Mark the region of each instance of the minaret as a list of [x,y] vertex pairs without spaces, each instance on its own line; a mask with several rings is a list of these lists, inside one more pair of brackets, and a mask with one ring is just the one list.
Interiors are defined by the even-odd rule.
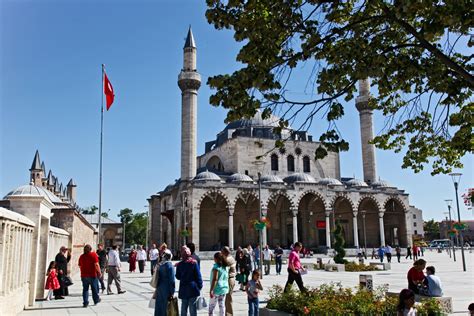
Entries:
[[361,143],[362,147],[362,153],[363,169],[364,181],[370,184],[376,181],[377,177],[375,154],[375,145],[368,143],[374,138],[373,127],[373,110],[369,107],[370,89],[370,84],[369,79],[359,80],[359,95],[356,99],[356,107],[359,112],[360,116]]
[[36,150],[35,156],[30,169],[29,168],[30,174],[30,182],[31,182],[36,186],[42,186],[42,180],[45,176],[43,171],[39,154],[38,150]]
[[67,197],[72,203],[76,202],[76,188],[77,186],[72,178],[71,178],[67,185]]
[[197,93],[201,83],[201,79],[200,75],[196,70],[196,54],[197,52],[192,31],[190,26],[184,46],[184,55],[183,68],[180,73],[178,79],[178,85],[182,92],[181,142],[181,180],[189,180],[195,177],[196,171],[196,144],[197,100]]

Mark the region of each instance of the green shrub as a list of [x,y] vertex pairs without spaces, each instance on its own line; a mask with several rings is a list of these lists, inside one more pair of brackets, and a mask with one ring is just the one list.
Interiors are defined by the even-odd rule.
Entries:
[[[270,297],[266,307],[297,315],[310,315],[314,316],[325,315],[383,315],[388,316],[397,315],[397,307],[398,299],[395,297],[385,297],[384,293],[388,289],[381,287],[372,292],[364,290],[355,290],[348,288],[343,288],[340,283],[322,284],[319,288],[309,289],[307,293],[303,293],[292,290],[284,294],[282,286],[275,285],[271,288],[269,293]],[[440,305],[434,300],[429,300],[417,306],[418,315],[440,315]]]
[[358,264],[354,262],[349,262],[345,263],[345,271],[347,272],[351,272],[370,271],[378,271],[379,269],[375,266],[360,264]]
[[334,250],[336,251],[336,255],[334,257],[334,262],[338,264],[343,264],[347,262],[344,258],[345,254],[344,245],[345,245],[345,241],[343,237],[343,233],[341,224],[337,220],[336,227],[334,233],[334,237],[335,241],[334,246]]

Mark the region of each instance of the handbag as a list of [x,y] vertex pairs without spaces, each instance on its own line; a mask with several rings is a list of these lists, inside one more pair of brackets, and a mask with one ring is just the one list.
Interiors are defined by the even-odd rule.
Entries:
[[67,287],[71,286],[72,285],[73,285],[72,279],[68,276],[65,276],[63,280],[64,285]]
[[149,308],[153,309],[155,308],[156,300],[155,298],[151,298],[148,305]]
[[196,308],[197,310],[201,310],[207,308],[208,305],[207,304],[205,297],[201,296],[197,298],[196,303]]
[[178,307],[178,299],[175,297],[172,298],[172,299],[168,301],[167,310],[167,316],[179,316]]
[[159,276],[159,272],[158,269],[159,265],[156,265],[154,269],[153,275],[151,280],[149,284],[150,284],[151,287],[156,288],[158,285]]

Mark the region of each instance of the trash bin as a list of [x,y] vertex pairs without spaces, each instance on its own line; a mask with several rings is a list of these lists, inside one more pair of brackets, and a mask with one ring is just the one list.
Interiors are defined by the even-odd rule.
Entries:
[[365,289],[369,291],[372,291],[373,289],[373,279],[372,275],[362,274],[360,274],[359,277],[359,285],[361,289]]

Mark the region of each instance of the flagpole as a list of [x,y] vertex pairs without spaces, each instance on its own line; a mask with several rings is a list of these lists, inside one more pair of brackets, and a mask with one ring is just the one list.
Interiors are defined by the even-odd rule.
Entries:
[[103,145],[103,115],[104,111],[103,107],[104,91],[104,64],[102,64],[101,71],[102,82],[101,89],[101,119],[100,142],[100,165],[99,170],[100,168],[99,175],[99,208],[98,231],[98,240],[100,244],[102,241],[101,231],[101,227],[102,207],[102,167]]

